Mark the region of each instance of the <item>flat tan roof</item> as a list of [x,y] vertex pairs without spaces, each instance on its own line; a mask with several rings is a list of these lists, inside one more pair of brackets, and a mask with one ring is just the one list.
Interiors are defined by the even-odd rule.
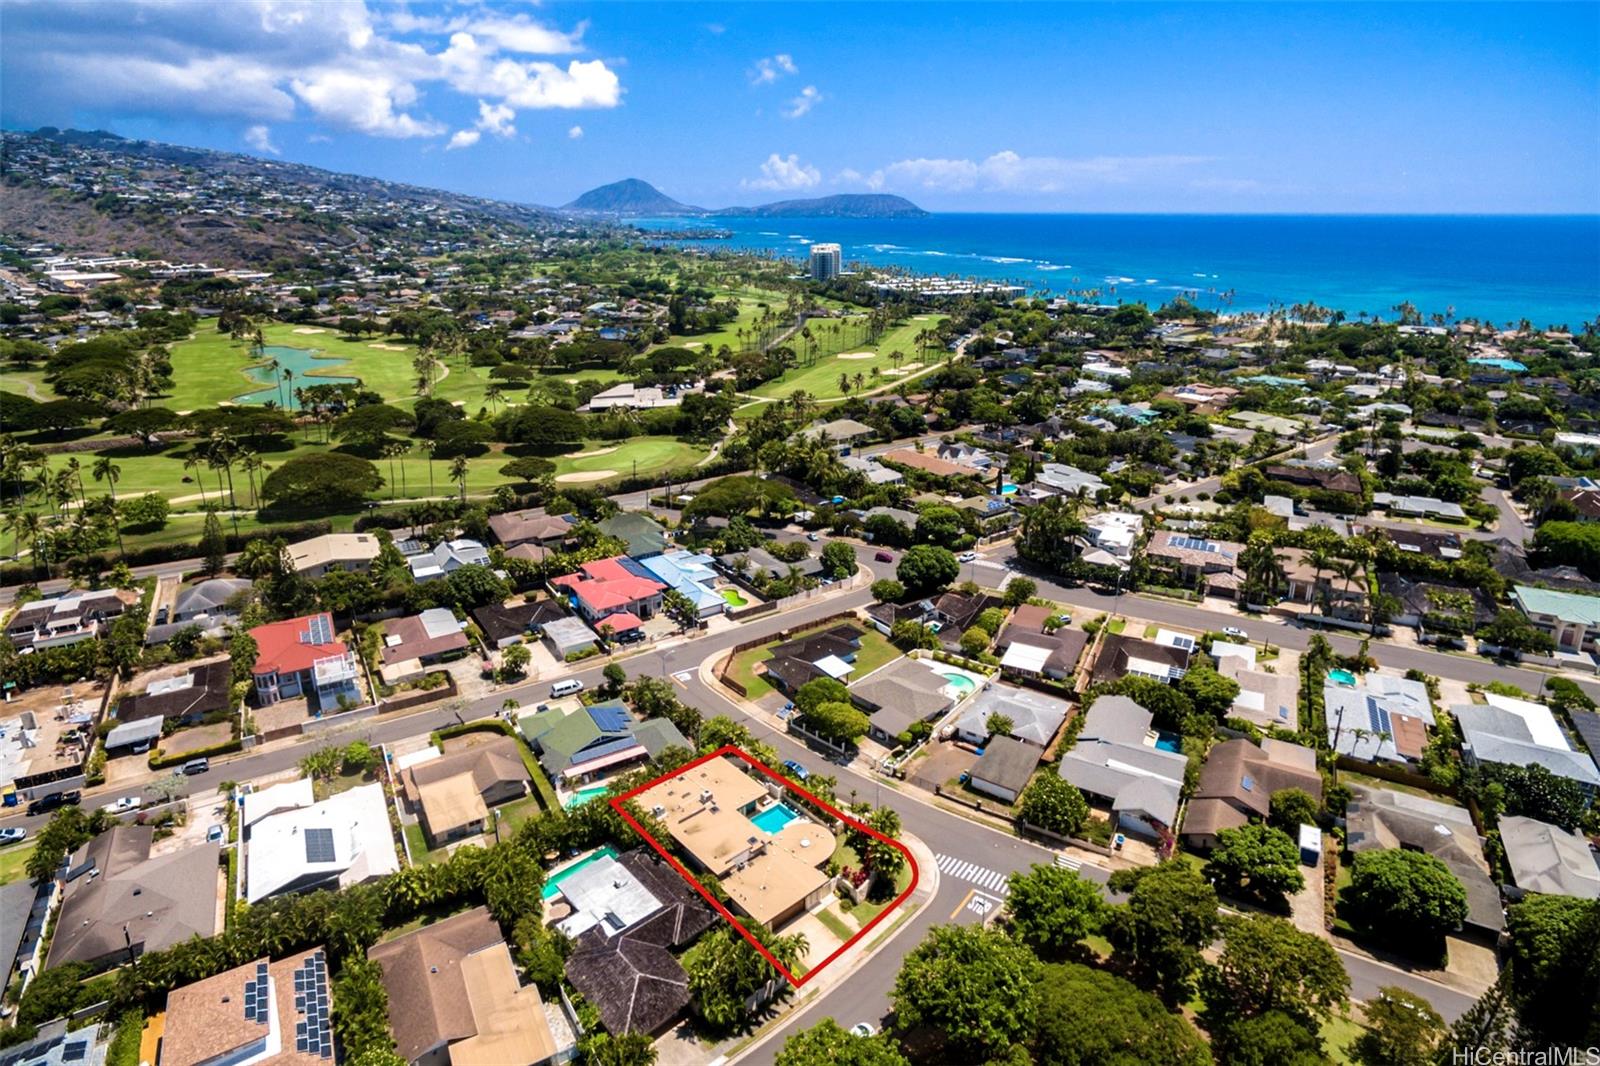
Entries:
[[718,757],[648,789],[637,798],[647,810],[663,809],[662,819],[671,835],[704,867],[721,877],[741,854],[769,838],[739,811],[767,794],[763,786],[725,758]]
[[781,848],[774,846],[766,850],[739,869],[733,870],[721,878],[721,885],[746,914],[769,927],[772,922],[828,883],[830,879],[824,871]]

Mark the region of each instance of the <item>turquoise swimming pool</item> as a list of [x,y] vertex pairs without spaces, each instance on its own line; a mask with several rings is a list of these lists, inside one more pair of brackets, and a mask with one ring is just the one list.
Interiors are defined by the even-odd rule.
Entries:
[[799,813],[786,804],[780,802],[774,806],[760,812],[754,816],[751,820],[757,827],[768,834],[775,835],[787,825],[801,817]]
[[948,687],[952,689],[960,696],[965,696],[977,688],[976,682],[964,674],[955,672],[939,674],[948,682]]
[[1179,735],[1158,730],[1155,747],[1161,750],[1174,753],[1182,753],[1181,739]]
[[556,897],[559,893],[559,887],[562,881],[575,872],[603,858],[617,858],[618,854],[611,846],[607,845],[586,856],[582,859],[563,869],[549,878],[541,891],[542,898],[547,901]]
[[1352,687],[1357,684],[1357,678],[1352,672],[1342,669],[1330,669],[1327,675],[1328,679],[1338,684]]
[[609,790],[608,786],[603,784],[586,787],[575,792],[564,801],[563,805],[564,809],[571,809],[582,805],[595,799],[605,796]]
[[1004,483],[1001,488],[1001,495],[1011,495],[1016,494],[1019,490],[1017,485],[1010,483]]

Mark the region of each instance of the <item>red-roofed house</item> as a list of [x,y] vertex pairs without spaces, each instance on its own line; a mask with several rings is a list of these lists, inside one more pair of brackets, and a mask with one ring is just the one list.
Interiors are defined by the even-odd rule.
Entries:
[[337,710],[341,695],[354,705],[362,701],[357,684],[358,668],[353,655],[346,645],[335,638],[331,614],[323,612],[256,627],[248,632],[257,644],[258,653],[253,672],[258,704],[265,705],[304,695],[315,711]]
[[649,571],[629,557],[620,556],[582,564],[580,572],[555,578],[550,583],[569,592],[574,608],[592,625],[610,624],[615,631],[622,632],[626,628],[635,628],[640,620],[649,618],[660,610],[665,585],[650,575]]

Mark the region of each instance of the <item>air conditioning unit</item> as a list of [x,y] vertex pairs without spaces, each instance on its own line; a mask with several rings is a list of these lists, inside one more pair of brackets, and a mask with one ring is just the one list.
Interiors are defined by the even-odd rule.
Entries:
[[699,801],[702,803],[706,803],[711,801],[713,797],[711,790],[707,789],[702,789],[699,795]]
[[663,817],[666,813],[666,808],[659,804],[652,807],[652,815],[656,817]]

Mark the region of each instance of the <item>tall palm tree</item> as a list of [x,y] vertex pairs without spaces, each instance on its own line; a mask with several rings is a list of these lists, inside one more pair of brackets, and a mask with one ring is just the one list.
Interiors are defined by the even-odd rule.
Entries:
[[294,390],[292,383],[295,374],[291,368],[285,367],[281,371],[281,376],[284,386],[288,390],[289,398],[293,398]]
[[434,463],[438,446],[436,441],[426,440],[424,444],[424,450],[428,461],[429,483],[429,495],[431,499],[435,494],[434,479]]
[[198,472],[205,462],[196,451],[192,449],[190,453],[184,460],[183,464],[186,470],[195,470],[194,479],[200,490],[203,508],[207,505],[207,498],[204,483]]
[[112,501],[116,502],[115,485],[121,474],[121,469],[110,457],[101,455],[95,461],[92,468],[93,477],[97,482],[104,480],[108,482]]
[[859,394],[863,387],[866,378],[862,372],[858,371],[854,374],[853,381],[855,391]]
[[256,476],[265,466],[264,462],[255,451],[247,448],[240,448],[239,453],[240,465],[246,474],[251,493],[251,506],[257,508],[259,499],[257,488]]
[[[37,545],[44,530],[43,520],[38,512],[18,509],[5,518],[6,526],[15,538],[16,554],[21,556],[24,544]],[[33,561],[37,573],[37,555]]]
[[395,472],[394,459],[408,451],[408,445],[403,442],[394,440],[388,440],[381,446],[380,455],[388,460],[391,472],[390,482],[391,492],[391,500],[395,500]]
[[65,467],[68,482],[71,487],[74,487],[81,507],[87,501],[83,491],[82,472],[82,465],[76,457],[69,457]]
[[839,389],[842,394],[847,396],[850,390],[850,377],[848,373],[841,372],[838,379],[838,383]]
[[461,502],[465,503],[465,483],[470,469],[467,457],[458,455],[452,460],[450,468],[450,478],[458,483]]

